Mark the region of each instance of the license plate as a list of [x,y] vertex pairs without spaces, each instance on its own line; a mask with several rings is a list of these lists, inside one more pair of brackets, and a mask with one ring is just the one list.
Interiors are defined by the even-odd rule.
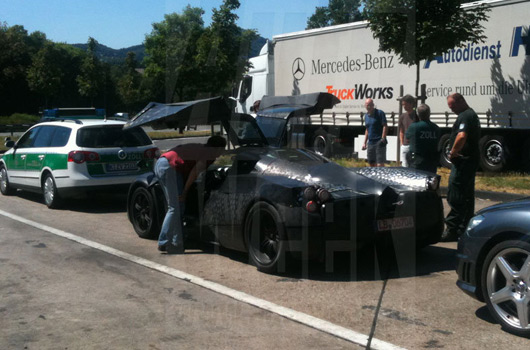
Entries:
[[134,171],[139,169],[136,162],[126,162],[124,163],[110,163],[106,164],[106,172],[110,172]]
[[414,221],[412,216],[408,216],[406,217],[399,217],[387,219],[383,219],[377,220],[377,231],[383,231],[396,230],[401,229],[414,228]]

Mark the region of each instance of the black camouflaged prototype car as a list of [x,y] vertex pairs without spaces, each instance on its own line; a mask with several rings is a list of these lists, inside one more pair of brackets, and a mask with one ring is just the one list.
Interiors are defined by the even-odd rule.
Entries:
[[[391,239],[392,235],[411,238],[416,247],[422,247],[439,241],[443,228],[443,208],[438,189],[439,176],[403,168],[372,168],[352,169],[343,167],[310,150],[270,146],[252,116],[228,113],[209,120],[221,122],[234,149],[227,151],[196,180],[193,192],[187,196],[185,219],[187,235],[204,241],[216,243],[224,247],[248,253],[251,261],[263,272],[275,272],[283,266],[286,255],[290,252],[305,258],[315,258],[338,251],[349,251],[359,249],[378,240]],[[154,174],[145,174],[137,179],[130,187],[128,198],[128,216],[137,234],[143,238],[157,237],[165,211],[165,201],[163,193]],[[320,108],[319,103],[317,96],[313,105]]]

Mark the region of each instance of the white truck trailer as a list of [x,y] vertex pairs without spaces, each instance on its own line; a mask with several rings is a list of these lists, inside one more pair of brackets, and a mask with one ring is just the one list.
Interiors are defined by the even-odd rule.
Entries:
[[[306,146],[331,156],[334,149],[345,149],[333,145],[350,147],[361,159],[365,154],[361,149],[364,132],[364,102],[366,98],[373,98],[377,107],[386,113],[390,131],[388,160],[397,160],[399,153],[397,149],[397,126],[400,109],[400,97],[406,94],[414,95],[416,75],[415,68],[400,64],[396,55],[379,51],[378,41],[374,39],[366,21],[273,36],[272,42],[265,45],[258,56],[251,59],[253,67],[241,82],[234,96],[237,101],[236,111],[250,113],[255,101],[266,95],[291,95],[315,92],[330,92],[340,99],[341,103],[306,122]],[[420,62],[420,84],[424,84],[425,101],[432,109],[431,119],[441,127],[442,133],[439,147],[441,151],[440,163],[450,167],[446,154],[450,129],[457,117],[447,108],[446,97],[453,92],[460,92],[480,117],[482,130],[481,145],[481,169],[488,171],[502,171],[509,163],[519,169],[530,170],[530,0],[490,0],[463,5],[464,8],[486,3],[491,9],[485,28],[486,42],[478,44],[467,44],[449,51],[433,60]]]

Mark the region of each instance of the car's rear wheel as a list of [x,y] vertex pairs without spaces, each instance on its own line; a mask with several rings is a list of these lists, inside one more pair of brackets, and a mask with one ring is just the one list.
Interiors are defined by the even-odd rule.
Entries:
[[160,229],[157,221],[155,201],[151,193],[145,187],[137,187],[134,191],[131,197],[131,200],[129,204],[129,208],[131,215],[132,223],[135,231],[139,237],[148,239],[155,238],[158,236]]
[[530,336],[530,243],[517,240],[511,240],[497,244],[486,257],[483,267],[482,280],[482,288],[484,297],[490,311],[506,330],[512,333],[523,336]]
[[48,208],[53,209],[59,208],[62,202],[57,190],[55,182],[51,174],[46,174],[43,181],[42,186],[43,197],[44,201]]
[[7,171],[4,166],[0,166],[0,192],[4,195],[11,195],[15,193],[15,189],[11,187],[9,183]]
[[246,238],[250,260],[256,266],[258,270],[267,273],[285,272],[286,247],[285,234],[284,228],[279,214],[273,206],[264,202],[258,202],[252,206],[247,216],[245,223],[245,228]]

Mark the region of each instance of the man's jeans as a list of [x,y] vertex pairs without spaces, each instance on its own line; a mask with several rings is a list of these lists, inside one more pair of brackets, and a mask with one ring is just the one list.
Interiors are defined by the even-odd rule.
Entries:
[[179,196],[183,190],[183,182],[182,175],[170,167],[168,160],[162,156],[156,163],[155,168],[155,173],[162,187],[167,201],[168,207],[161,229],[158,241],[158,246],[163,246],[169,243],[179,247],[183,247],[183,238],[182,221],[181,217],[184,209],[184,203],[179,203]]
[[402,167],[409,167],[407,156],[407,155],[409,151],[410,145],[401,145],[400,153],[401,151],[400,159]]

